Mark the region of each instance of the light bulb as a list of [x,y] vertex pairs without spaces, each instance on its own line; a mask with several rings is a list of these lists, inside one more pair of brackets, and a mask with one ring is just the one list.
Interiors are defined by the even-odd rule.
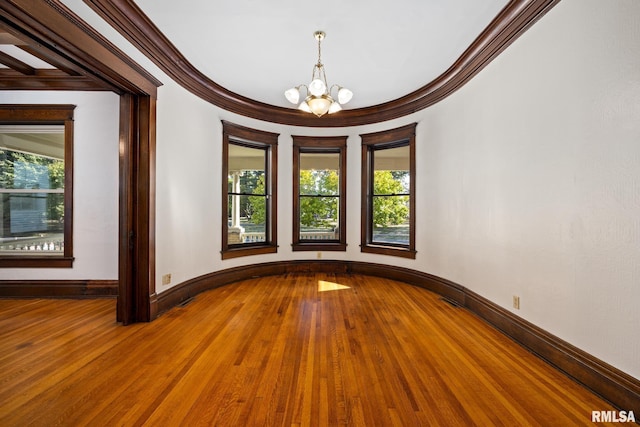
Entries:
[[328,95],[324,95],[319,97],[311,96],[307,98],[305,102],[307,103],[312,113],[319,117],[327,113],[333,101]]
[[309,92],[313,95],[317,97],[322,96],[326,91],[326,86],[324,82],[320,79],[314,79],[309,85]]
[[300,104],[298,107],[299,110],[309,113],[312,113],[311,109],[305,100],[301,103]]
[[287,100],[293,104],[297,104],[299,100],[300,96],[300,94],[298,88],[294,87],[289,89],[284,93]]
[[338,102],[341,104],[345,104],[349,102],[352,99],[353,95],[352,91],[346,88],[342,87],[341,87],[338,92]]
[[341,105],[337,102],[334,101],[330,106],[328,112],[326,113],[330,114],[335,113],[342,110],[342,109]]

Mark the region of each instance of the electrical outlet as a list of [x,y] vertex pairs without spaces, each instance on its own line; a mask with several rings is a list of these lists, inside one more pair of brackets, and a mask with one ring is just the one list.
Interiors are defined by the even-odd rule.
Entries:
[[519,310],[520,308],[520,297],[515,295],[513,297],[513,308]]
[[317,259],[321,259],[322,258],[322,254],[321,252],[317,252]]
[[162,285],[169,285],[171,282],[171,275],[170,273],[162,276]]

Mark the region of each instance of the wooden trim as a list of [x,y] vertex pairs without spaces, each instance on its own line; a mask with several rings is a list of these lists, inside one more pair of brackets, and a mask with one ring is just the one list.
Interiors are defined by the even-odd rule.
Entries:
[[469,290],[465,290],[465,301],[464,306],[500,331],[576,381],[582,384],[621,410],[640,412],[640,381],[604,362],[584,351],[553,335],[479,295]]
[[338,274],[353,273],[387,278],[418,286],[443,296],[447,301],[469,310],[518,343],[550,364],[621,410],[640,412],[640,380],[629,375],[530,323],[505,309],[458,284],[430,274],[397,266],[362,262],[331,260],[296,260],[243,266],[219,271],[198,277],[178,285],[158,295],[158,312],[164,312],[204,291],[250,278],[299,272],[322,272]]
[[[34,56],[51,65],[59,71],[59,72],[64,73],[70,76],[81,76],[81,74],[73,68],[66,65],[66,61],[62,61],[55,57],[39,50],[28,45],[19,45],[17,47],[33,56]],[[41,72],[46,70],[37,70]]]
[[[277,215],[278,211],[277,202],[278,154],[278,134],[254,129],[234,124],[227,121],[222,121],[223,127],[222,152],[221,206],[221,259],[225,259],[262,254],[276,253],[278,248],[277,239]],[[245,142],[257,148],[266,148],[267,162],[265,169],[265,191],[268,196],[267,200],[268,241],[263,243],[230,245],[228,239],[228,172],[228,146],[235,141],[239,143]]]
[[[293,214],[292,251],[346,251],[347,243],[346,244],[347,181],[347,136],[316,137],[312,136],[299,136],[293,135],[293,157],[292,180],[293,186],[292,199]],[[300,161],[300,153],[322,153],[334,153],[339,155],[339,220],[338,225],[339,235],[337,241],[300,241],[300,199],[299,195]]]
[[118,280],[2,280],[0,283],[0,297],[7,298],[82,298],[115,297],[118,293]]
[[13,70],[4,69],[0,71],[0,88],[4,90],[52,90],[56,91],[61,90],[90,91],[105,90],[104,85],[99,83],[94,80],[84,76],[70,76],[61,71],[48,69],[38,70],[32,75],[25,75]]
[[[70,74],[61,84],[51,84],[46,82],[37,88],[37,82],[29,82],[28,88],[41,89],[88,90],[101,88],[121,94],[120,115],[120,146],[119,277],[118,320],[125,324],[153,319],[156,315],[155,284],[155,101],[158,86],[162,84],[58,1],[48,0],[7,0],[0,3],[0,29],[24,43],[23,49],[38,53],[38,57],[60,68],[62,72]],[[148,210],[148,216],[144,217],[144,210]],[[95,81],[95,86],[90,85],[89,81]],[[12,85],[11,89],[23,88]],[[68,80],[75,75],[79,78]]]
[[[7,0],[0,3],[0,27],[24,42],[31,48],[40,52],[41,57],[51,57],[53,64],[60,64],[73,71],[79,76],[67,75],[62,82],[44,79],[38,84],[36,79],[25,79],[22,83],[13,80],[4,82],[26,85],[28,89],[73,89],[77,90],[94,89],[88,80],[93,80],[103,90],[112,90],[120,93],[129,92],[156,96],[157,88],[161,83],[104,37],[84,22],[61,2],[52,0]],[[10,89],[18,88],[4,86]]]
[[[416,177],[415,142],[417,122],[397,128],[373,133],[361,134],[361,217],[361,252],[415,259],[417,252],[415,248],[416,198],[415,175]],[[373,203],[372,199],[373,185],[373,152],[377,149],[393,148],[399,146],[405,145],[409,147],[409,172],[410,176],[409,201],[409,244],[405,246],[387,245],[372,241],[372,229]]]
[[366,145],[391,144],[398,142],[402,142],[412,138],[415,138],[417,123],[412,123],[401,127],[370,133],[360,134],[362,145]]
[[68,117],[64,122],[64,171],[65,169],[64,183],[65,187],[64,192],[64,236],[65,240],[64,253],[64,258],[73,260],[73,248],[74,236],[73,229],[74,183],[74,157],[74,124],[73,117]]
[[76,107],[75,105],[67,104],[0,104],[0,121],[22,123],[31,123],[54,122],[60,124],[65,124],[66,120],[73,120],[73,113]]
[[74,259],[73,257],[57,256],[22,256],[19,255],[15,256],[0,256],[0,268],[72,268]]
[[36,73],[36,69],[25,63],[7,54],[0,50],[0,64],[3,64],[11,69],[12,69],[23,75],[33,75]]
[[155,288],[155,161],[156,149],[155,140],[156,100],[150,97],[127,94],[121,97],[120,108],[120,150],[119,171],[120,177],[119,224],[119,292],[117,308],[117,319],[124,324],[149,321],[156,317],[157,307]]
[[343,111],[334,115],[326,115],[321,118],[290,108],[283,108],[255,101],[230,91],[219,85],[194,67],[162,33],[132,0],[83,0],[167,74],[186,89],[203,99],[225,110],[263,121],[306,127],[344,127],[371,124],[398,118],[421,110],[443,99],[464,85],[525,31],[561,0],[511,0],[450,68],[430,83],[407,95],[392,101],[369,107]]
[[133,211],[135,196],[133,192],[134,168],[133,130],[134,112],[134,97],[130,94],[120,96],[119,117],[119,238],[119,259],[118,263],[119,269],[119,288],[116,312],[117,312],[117,320],[125,325],[135,322],[136,315],[134,304],[134,297],[135,279],[134,275],[135,259],[133,255],[134,235]]
[[0,255],[0,267],[17,268],[71,268],[74,260],[73,253],[73,205],[74,143],[74,124],[73,117],[76,106],[68,104],[0,104],[0,123],[21,124],[56,124],[64,126],[64,226],[63,230],[64,242],[64,253],[59,256],[31,254],[24,256],[17,255],[7,256]]

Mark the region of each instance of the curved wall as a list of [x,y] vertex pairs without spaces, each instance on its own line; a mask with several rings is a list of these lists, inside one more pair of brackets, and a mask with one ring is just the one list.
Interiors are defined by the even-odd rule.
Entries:
[[[637,78],[639,41],[638,21],[640,6],[631,0],[602,1],[564,0],[457,93],[424,111],[388,122],[358,127],[326,129],[294,127],[257,121],[223,111],[192,95],[165,77],[158,94],[156,249],[156,289],[159,294],[196,277],[234,267],[276,261],[315,259],[317,253],[291,252],[291,135],[348,135],[348,250],[343,253],[323,253],[323,258],[395,265],[436,275],[454,281],[510,310],[513,294],[521,297],[521,309],[516,314],[633,376],[640,377],[640,346],[635,329],[640,319],[635,303],[640,297],[640,260],[639,151],[640,85]],[[220,254],[221,119],[279,134],[278,254],[221,260]],[[417,121],[417,259],[411,260],[360,253],[360,134],[393,128]],[[163,287],[160,277],[171,272],[172,283]]]
[[640,345],[636,325],[640,324],[640,311],[636,308],[640,295],[640,166],[640,80],[638,73],[640,66],[640,4],[631,0],[611,2],[564,0],[464,88],[462,92],[431,108],[422,118],[430,153],[429,157],[439,159],[425,179],[438,189],[430,194],[429,222],[436,231],[428,241],[429,272],[461,284],[504,307],[510,307],[513,294],[520,296],[521,308],[517,315],[636,377],[640,377]]

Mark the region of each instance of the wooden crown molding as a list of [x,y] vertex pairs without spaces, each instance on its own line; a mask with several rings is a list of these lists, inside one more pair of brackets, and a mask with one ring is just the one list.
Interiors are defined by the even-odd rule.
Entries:
[[84,0],[88,5],[108,22],[160,68],[186,89],[203,99],[223,109],[248,117],[264,121],[296,126],[315,127],[344,127],[371,124],[398,118],[421,110],[445,98],[466,83],[560,0],[512,0],[508,4],[450,68],[436,79],[410,94],[389,102],[365,108],[345,110],[335,115],[317,118],[292,108],[278,107],[253,100],[223,88],[194,67],[160,31],[132,0]]

